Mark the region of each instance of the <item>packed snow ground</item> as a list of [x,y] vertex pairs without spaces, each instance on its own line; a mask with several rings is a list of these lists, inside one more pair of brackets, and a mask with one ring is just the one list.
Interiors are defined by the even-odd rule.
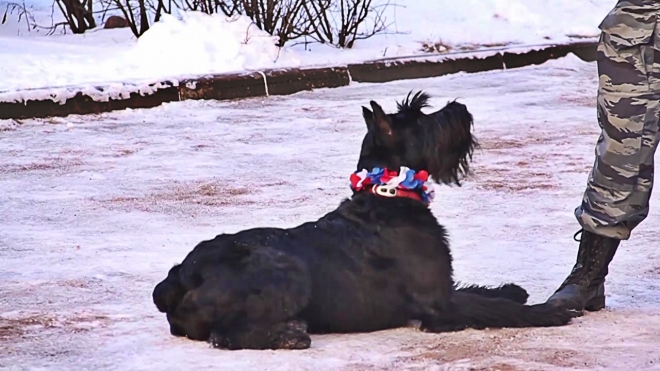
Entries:
[[374,98],[389,111],[413,88],[431,92],[435,109],[454,97],[467,104],[475,118],[475,129],[483,147],[476,153],[473,176],[461,187],[439,187],[432,211],[450,232],[457,280],[481,284],[520,283],[531,293],[531,303],[545,300],[570,271],[578,245],[571,238],[578,227],[571,213],[581,199],[597,133],[594,103],[596,67],[572,56],[543,65],[520,69],[321,90],[282,97],[225,102],[188,101],[152,109],[22,122],[1,121],[0,147],[0,370],[374,370],[378,369],[457,370],[643,370],[660,369],[660,251],[660,214],[657,208],[621,248],[612,265],[607,287],[609,309],[574,320],[571,326],[546,329],[467,331],[448,334],[425,334],[411,327],[366,334],[313,336],[312,348],[304,351],[224,351],[169,335],[167,323],[151,302],[151,291],[175,261],[180,262],[196,243],[220,233],[260,226],[291,227],[320,217],[349,195],[348,176],[353,170],[365,130],[360,107]]
[[[466,47],[470,49],[489,46],[514,45],[525,46],[567,42],[576,38],[595,38],[598,34],[598,24],[614,4],[614,0],[466,0],[458,2],[447,0],[422,0],[416,1],[392,0],[384,15],[389,26],[387,33],[357,42],[353,49],[343,50],[318,44],[304,45],[290,44],[281,50],[274,46],[274,38],[259,30],[246,19],[228,20],[223,16],[188,13],[180,17],[166,16],[137,41],[128,29],[104,30],[101,26],[82,35],[63,35],[45,36],[46,30],[39,28],[29,31],[25,18],[19,20],[16,14],[9,14],[5,24],[0,25],[0,93],[19,90],[77,85],[91,86],[116,82],[146,83],[161,79],[208,73],[220,73],[290,67],[334,65],[380,58],[426,54],[422,50],[422,43],[433,44],[439,43],[452,48]],[[34,16],[36,24],[43,26],[62,21],[56,8],[53,19],[52,0],[25,0],[26,4]],[[0,0],[0,17],[10,1]],[[376,0],[373,4],[382,4],[387,0]]]

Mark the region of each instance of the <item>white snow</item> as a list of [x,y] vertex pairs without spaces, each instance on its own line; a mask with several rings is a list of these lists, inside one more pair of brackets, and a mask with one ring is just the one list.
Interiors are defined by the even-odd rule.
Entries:
[[4,92],[0,94],[0,102],[25,102],[29,100],[40,100],[49,99],[57,103],[63,104],[69,99],[80,93],[90,97],[98,102],[106,102],[112,99],[116,100],[121,99],[128,99],[133,93],[143,95],[150,95],[161,89],[179,85],[179,81],[175,79],[168,80],[149,80],[141,82],[129,83],[114,82],[91,85],[71,86],[56,88],[30,89]]
[[[381,58],[429,54],[422,52],[422,43],[434,44],[441,43],[452,51],[511,46],[545,45],[586,38],[591,40],[598,35],[598,24],[614,4],[609,0],[466,0],[458,2],[447,0],[392,1],[384,15],[390,26],[387,33],[357,42],[353,49],[342,49],[316,44],[298,45],[294,42],[281,49],[275,46],[274,38],[259,30],[245,18],[229,19],[218,15],[211,16],[192,12],[164,17],[137,41],[128,29],[105,30],[100,27],[81,35],[45,35],[46,30],[39,28],[30,31],[24,18],[20,22],[15,14],[9,14],[6,24],[0,26],[0,50],[3,59],[0,65],[0,100],[9,101],[33,97],[37,94],[64,97],[68,86],[91,90],[98,85],[125,83],[140,86],[163,79],[174,81],[183,76],[303,66],[322,66],[343,64]],[[57,10],[53,15],[51,0],[25,0],[34,15],[36,24],[44,25],[62,20]],[[50,92],[39,91],[26,95],[15,90],[49,88]],[[0,10],[4,11],[7,2],[0,1]],[[381,4],[386,0],[376,0],[374,4]]]
[[[167,14],[136,42],[127,36],[128,30],[97,30],[81,36],[90,38],[89,44],[75,45],[51,42],[52,39],[77,38],[73,35],[58,37],[18,37],[0,38],[0,49],[5,42],[7,51],[0,69],[0,101],[19,101],[32,98],[53,96],[53,101],[62,102],[81,91],[101,100],[126,96],[132,92],[144,92],[149,83],[169,78],[172,83],[178,84],[177,78],[223,72],[242,72],[248,69],[262,69],[280,67],[294,67],[300,64],[294,53],[286,49],[277,48],[273,37],[253,26],[247,18],[230,19],[220,15],[208,15],[198,12],[185,12],[180,20]],[[120,36],[124,41],[113,45],[106,37]],[[39,74],[35,79],[30,79],[30,74]],[[101,93],[97,86],[105,88]],[[48,88],[45,92],[36,88]]]
[[135,73],[154,77],[168,75],[203,74],[215,71],[221,66],[223,72],[232,72],[250,69],[259,69],[274,68],[278,65],[296,66],[300,63],[289,50],[276,47],[277,38],[260,30],[246,17],[231,19],[219,14],[209,15],[198,12],[185,12],[180,20],[168,14],[136,42],[136,46],[129,53],[130,60],[139,70]]
[[[0,365],[0,369],[17,370],[374,370],[378,369],[455,370],[658,370],[660,341],[660,254],[658,250],[660,214],[656,207],[615,256],[607,284],[609,309],[577,319],[568,327],[544,329],[469,331],[449,334],[424,334],[411,327],[366,334],[313,336],[312,348],[304,351],[222,351],[209,348],[207,344],[171,337],[165,319],[151,303],[151,289],[200,239],[255,226],[292,226],[321,217],[349,195],[348,176],[353,170],[365,130],[360,107],[373,98],[390,111],[412,88],[431,92],[435,109],[454,97],[467,104],[475,118],[475,130],[483,147],[475,154],[474,175],[461,187],[438,187],[432,211],[450,232],[457,280],[483,284],[518,282],[531,293],[530,302],[542,302],[560,283],[573,265],[577,244],[571,239],[578,226],[571,212],[581,199],[598,131],[595,115],[596,67],[571,57],[528,68],[321,90],[280,97],[224,102],[198,101],[168,104],[154,109],[121,111],[108,114],[0,123]],[[660,204],[655,193],[651,205]]]

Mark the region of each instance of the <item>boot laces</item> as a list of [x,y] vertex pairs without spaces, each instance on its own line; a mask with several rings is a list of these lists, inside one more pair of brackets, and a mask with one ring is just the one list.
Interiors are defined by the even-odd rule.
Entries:
[[[578,283],[585,279],[584,273],[587,264],[589,264],[590,253],[590,249],[588,248],[584,251],[578,251],[578,257],[576,263],[571,271],[569,275],[561,285],[559,289],[561,289],[567,285],[573,283]],[[584,230],[580,229],[574,234],[573,239],[576,241],[581,243],[582,234]]]
[[[583,230],[584,229],[581,229],[579,230],[574,234],[573,239],[578,242],[581,242],[581,237]],[[578,235],[580,235],[580,239],[577,238]]]

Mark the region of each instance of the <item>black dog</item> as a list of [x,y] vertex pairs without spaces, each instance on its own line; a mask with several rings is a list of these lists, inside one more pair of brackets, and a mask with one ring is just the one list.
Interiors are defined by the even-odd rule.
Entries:
[[427,115],[420,110],[427,105],[428,95],[420,93],[399,103],[397,114],[386,114],[376,102],[370,102],[373,111],[362,107],[368,130],[362,146],[357,170],[378,168],[396,170],[403,166],[421,171],[405,181],[410,187],[389,187],[365,180],[364,173],[351,199],[343,201],[336,210],[315,221],[291,229],[257,228],[230,234],[223,234],[198,244],[182,263],[173,267],[165,280],[155,287],[153,299],[159,311],[166,313],[172,334],[196,340],[211,341],[215,347],[234,349],[305,349],[312,344],[308,333],[338,333],[367,332],[405,326],[411,320],[421,320],[421,330],[432,332],[454,331],[469,328],[535,327],[564,325],[570,322],[571,314],[564,309],[543,305],[524,306],[528,296],[524,288],[511,284],[495,288],[473,286],[460,289],[455,286],[452,276],[452,261],[444,228],[440,226],[425,202],[430,194],[425,187],[423,170],[427,171],[435,182],[460,185],[459,177],[468,173],[468,163],[477,144],[471,133],[472,117],[464,105],[453,101],[437,112]]

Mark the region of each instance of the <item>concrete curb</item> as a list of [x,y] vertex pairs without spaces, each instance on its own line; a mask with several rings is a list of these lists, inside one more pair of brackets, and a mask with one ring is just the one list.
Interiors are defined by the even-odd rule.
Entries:
[[[75,93],[69,98],[57,103],[47,89],[43,91],[43,99],[28,98],[12,102],[0,102],[0,119],[23,119],[109,112],[129,108],[150,108],[169,102],[197,99],[227,100],[274,95],[287,95],[307,90],[348,86],[351,81],[377,83],[399,80],[432,77],[461,72],[471,73],[536,65],[574,53],[584,61],[596,61],[596,42],[581,42],[561,45],[548,45],[518,53],[505,49],[471,52],[469,56],[454,55],[451,59],[444,55],[376,60],[358,64],[327,68],[310,68],[274,70],[236,74],[209,75],[175,81],[162,81],[152,84],[145,89],[135,88],[117,96],[101,100],[83,89],[76,91],[76,87],[66,89]],[[39,96],[39,91],[31,91],[30,97]],[[96,87],[97,91],[103,91],[104,87]]]

